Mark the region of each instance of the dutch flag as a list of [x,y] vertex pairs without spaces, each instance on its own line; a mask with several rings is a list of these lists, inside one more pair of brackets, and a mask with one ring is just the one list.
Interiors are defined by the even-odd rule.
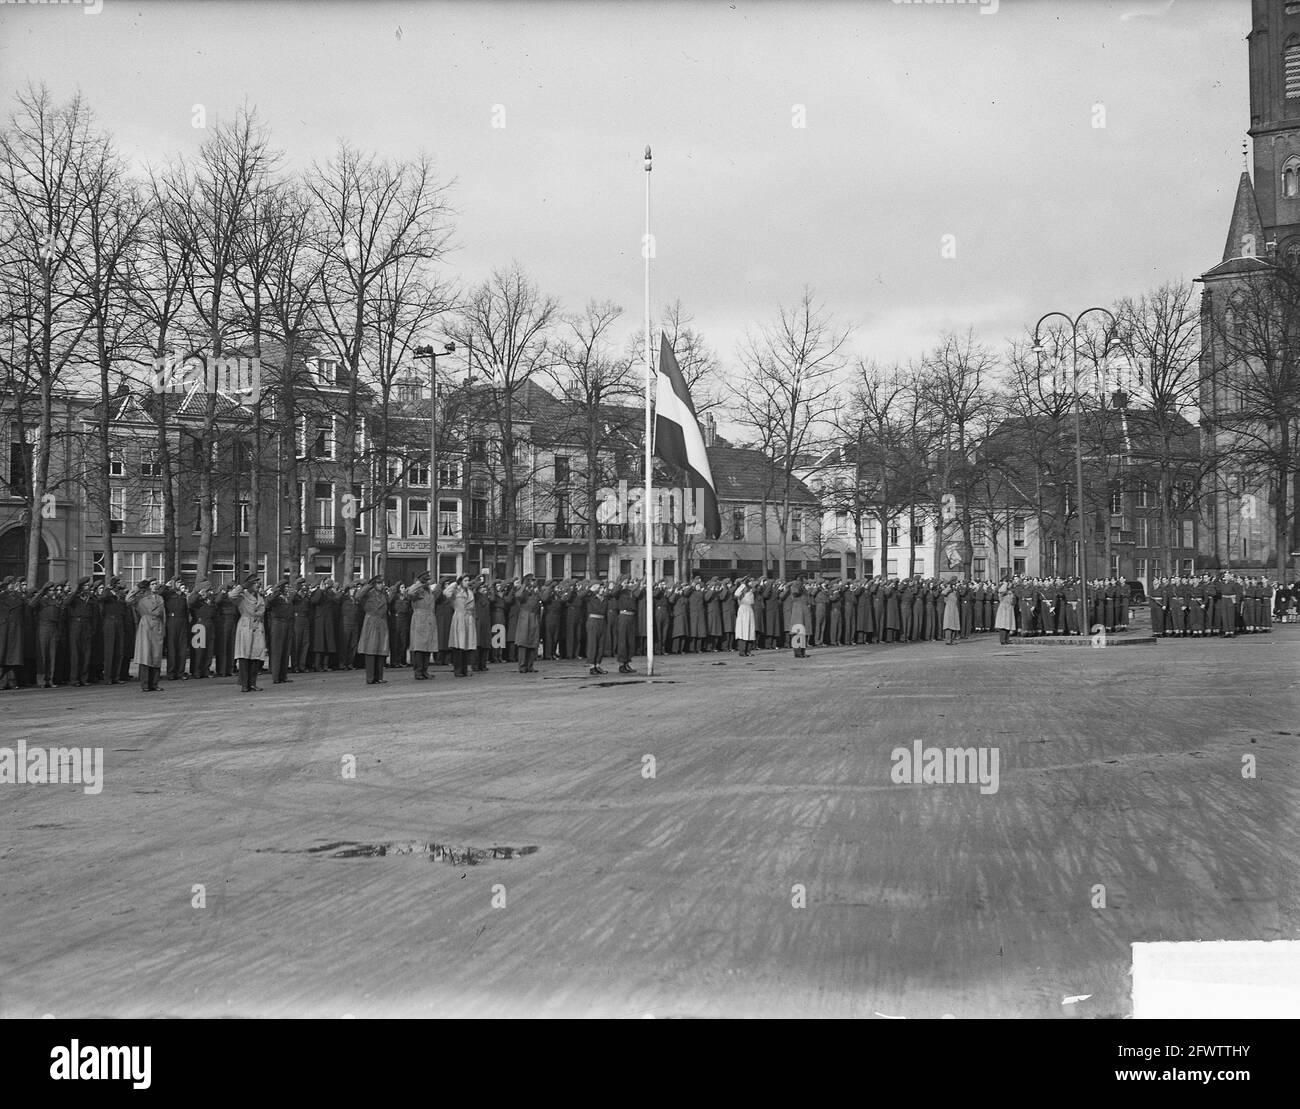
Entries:
[[686,383],[665,336],[661,335],[661,349],[656,391],[654,448],[657,455],[664,463],[684,469],[690,488],[704,490],[705,509],[704,530],[708,538],[717,539],[721,533],[721,522],[716,492],[703,436]]

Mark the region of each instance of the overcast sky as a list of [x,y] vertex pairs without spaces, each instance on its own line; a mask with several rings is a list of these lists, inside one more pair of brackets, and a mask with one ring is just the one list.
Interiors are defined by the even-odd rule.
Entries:
[[[623,304],[634,332],[642,313],[643,147],[653,145],[654,304],[679,298],[727,363],[741,335],[810,284],[841,320],[854,323],[856,351],[885,361],[919,356],[944,328],[971,328],[997,346],[1050,309],[1076,310],[1207,270],[1221,258],[1248,123],[1247,64],[1248,0],[1000,0],[994,13],[973,4],[819,3],[569,3],[201,2],[102,0],[102,9],[0,4],[0,92],[43,80],[61,98],[80,87],[128,155],[144,164],[197,148],[204,134],[190,123],[196,103],[212,118],[230,116],[247,98],[295,165],[329,156],[339,138],[398,157],[428,150],[454,186],[459,248],[449,262],[466,285],[515,258],[570,308],[597,296]],[[944,235],[955,236],[955,258],[943,258]]]

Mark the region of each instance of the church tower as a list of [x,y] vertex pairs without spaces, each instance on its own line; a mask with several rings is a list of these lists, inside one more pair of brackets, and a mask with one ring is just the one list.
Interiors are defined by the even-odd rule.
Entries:
[[1300,258],[1300,2],[1296,0],[1252,0],[1252,28],[1248,36],[1250,114],[1255,194],[1265,236],[1260,255],[1275,252],[1280,259],[1292,254]]

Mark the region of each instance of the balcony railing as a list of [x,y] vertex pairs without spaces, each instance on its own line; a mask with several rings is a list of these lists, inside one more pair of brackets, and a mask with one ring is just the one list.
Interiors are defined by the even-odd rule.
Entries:
[[315,525],[310,528],[312,543],[319,548],[342,548],[346,545],[345,530],[342,526],[334,525]]
[[[552,540],[587,541],[589,524],[581,523],[569,523],[520,519],[515,524],[516,537],[522,540]],[[472,536],[504,537],[507,530],[505,520],[497,518],[473,517],[469,521],[468,533]],[[627,542],[629,538],[629,529],[627,524],[596,524],[596,539],[601,542]]]

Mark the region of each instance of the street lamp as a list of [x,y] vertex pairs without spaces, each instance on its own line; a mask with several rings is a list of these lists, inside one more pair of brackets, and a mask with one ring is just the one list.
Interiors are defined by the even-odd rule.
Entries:
[[430,548],[428,568],[432,581],[436,583],[438,579],[438,471],[436,454],[437,438],[436,408],[437,358],[440,354],[450,354],[456,350],[454,342],[446,342],[440,352],[430,345],[417,347],[414,351],[415,357],[427,357],[430,361],[430,474],[429,528]]
[[[1041,357],[1044,351],[1038,332],[1044,320],[1058,315],[1071,325],[1073,366],[1072,379],[1074,402],[1077,494],[1077,509],[1079,520],[1079,557],[1080,593],[1085,632],[1091,632],[1091,617],[1089,612],[1086,561],[1084,493],[1081,430],[1081,409],[1078,387],[1078,325],[1087,314],[1099,312],[1110,318],[1112,334],[1118,327],[1118,322],[1111,311],[1101,307],[1093,307],[1084,310],[1072,319],[1066,313],[1055,311],[1044,314],[1035,325],[1033,351],[1041,363]],[[1103,357],[1110,342],[1109,333],[1103,348]]]

